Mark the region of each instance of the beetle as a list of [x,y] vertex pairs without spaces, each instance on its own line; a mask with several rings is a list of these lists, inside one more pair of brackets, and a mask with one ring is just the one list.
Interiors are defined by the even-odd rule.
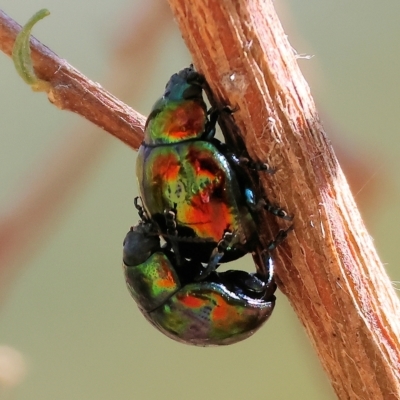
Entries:
[[[246,159],[237,156],[224,144],[214,137],[219,111],[208,110],[203,97],[203,90],[206,84],[204,77],[191,66],[173,75],[167,84],[163,96],[155,103],[145,125],[144,140],[139,149],[136,170],[140,193],[145,210],[157,227],[159,232],[172,248],[175,255],[175,265],[182,266],[187,258],[208,264],[206,268],[200,269],[198,279],[203,279],[215,269],[219,263],[226,262],[237,259],[249,252],[253,252],[258,243],[257,224],[257,211],[263,207],[274,214],[285,219],[291,219],[281,208],[272,206],[265,198],[258,201],[248,179],[244,164],[251,169],[272,172],[266,164],[250,162]],[[197,242],[185,241],[181,238],[192,238]]]
[[270,244],[265,260],[264,269],[261,273],[251,274],[243,271],[235,270],[220,273],[213,271],[199,282],[194,281],[195,276],[202,267],[201,263],[195,259],[185,260],[181,266],[177,266],[175,255],[168,244],[160,247],[160,238],[151,220],[145,220],[129,230],[123,244],[123,264],[127,286],[133,298],[146,319],[167,336],[181,343],[199,346],[212,346],[232,344],[247,338],[257,331],[269,318],[274,308],[276,285],[273,278],[273,265],[269,254],[286,235],[286,231],[281,231],[279,238]]

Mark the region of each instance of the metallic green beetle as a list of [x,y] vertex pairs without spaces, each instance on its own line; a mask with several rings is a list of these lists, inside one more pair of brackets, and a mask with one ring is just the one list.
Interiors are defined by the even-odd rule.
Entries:
[[[273,277],[272,263],[268,255],[265,265],[267,269],[263,274],[252,274],[242,271],[212,272],[200,282],[194,282],[194,277],[202,267],[200,263],[194,260],[186,261],[180,267],[176,265],[175,256],[168,246],[160,247],[160,240],[150,222],[142,222],[129,231],[124,242],[124,269],[127,286],[142,313],[156,328],[169,337],[183,343],[200,346],[225,345],[238,342],[250,336],[263,325],[272,313],[275,303],[275,293],[276,287]],[[273,242],[269,249],[274,249],[277,243]]]
[[[217,267],[218,263],[234,260],[254,250],[258,243],[257,226],[257,210],[263,207],[283,218],[289,219],[283,210],[273,207],[264,200],[257,202],[241,162],[241,158],[237,157],[223,144],[214,137],[218,112],[208,112],[202,94],[205,83],[205,79],[190,66],[172,76],[166,86],[164,94],[155,104],[146,122],[144,140],[139,150],[136,169],[140,192],[144,207],[151,220],[157,224],[159,232],[172,247],[175,254],[177,267],[183,265],[185,258],[208,264],[206,268],[199,272],[201,279],[205,277]],[[268,166],[264,164],[247,163],[247,166],[260,170],[268,170]],[[193,238],[196,243],[182,240],[180,238]]]

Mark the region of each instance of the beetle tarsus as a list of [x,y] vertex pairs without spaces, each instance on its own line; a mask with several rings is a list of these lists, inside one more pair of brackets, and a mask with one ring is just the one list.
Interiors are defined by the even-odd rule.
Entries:
[[150,222],[150,219],[147,214],[143,207],[139,203],[139,199],[141,200],[139,196],[136,196],[134,200],[134,205],[138,212],[140,220],[143,222]]
[[265,198],[262,198],[254,205],[251,207],[256,211],[260,211],[258,210],[264,209],[277,217],[288,221],[292,221],[293,220],[293,216],[288,215],[286,211],[283,209],[277,206],[275,206]]
[[209,276],[213,271],[215,271],[218,266],[220,261],[224,255],[226,250],[230,247],[234,236],[233,233],[227,230],[211,254],[210,259],[205,269],[200,271],[200,274],[195,278],[197,282],[198,281],[202,280]]
[[266,250],[265,251],[269,252],[269,253],[276,249],[287,237],[288,233],[294,229],[294,228],[292,224],[290,227],[285,230],[280,230],[276,236],[274,240],[271,241],[268,245]]
[[277,171],[268,165],[270,164],[263,162],[257,162],[250,159],[246,157],[242,156],[243,157],[239,157],[239,164],[248,168],[249,169],[256,171],[260,171],[265,172],[271,174],[273,174]]

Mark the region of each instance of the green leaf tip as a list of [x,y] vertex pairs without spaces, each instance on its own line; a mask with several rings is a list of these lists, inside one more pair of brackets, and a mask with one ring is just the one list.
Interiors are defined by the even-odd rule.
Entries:
[[33,69],[30,46],[30,37],[33,26],[39,21],[51,13],[46,9],[42,9],[33,15],[23,27],[17,36],[15,41],[12,53],[12,58],[16,69],[18,73],[25,82],[31,86],[34,91],[43,91],[48,92],[50,87],[49,83],[38,78]]

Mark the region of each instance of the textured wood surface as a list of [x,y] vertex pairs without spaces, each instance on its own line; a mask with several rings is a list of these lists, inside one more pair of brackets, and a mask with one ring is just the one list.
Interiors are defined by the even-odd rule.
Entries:
[[[266,160],[278,171],[272,176],[260,175],[260,181],[268,198],[294,214],[294,230],[283,245],[279,248],[275,257],[280,289],[286,294],[301,320],[340,399],[400,399],[400,356],[399,352],[400,314],[399,299],[378,257],[358,211],[344,176],[321,124],[308,86],[299,70],[293,50],[288,42],[271,1],[245,0],[218,0],[189,2],[182,0],[170,0],[170,4],[196,67],[205,74],[218,103],[228,105],[236,111],[233,116],[241,137],[251,157],[256,160]],[[269,216],[265,216],[265,244],[270,237],[274,227]]]

